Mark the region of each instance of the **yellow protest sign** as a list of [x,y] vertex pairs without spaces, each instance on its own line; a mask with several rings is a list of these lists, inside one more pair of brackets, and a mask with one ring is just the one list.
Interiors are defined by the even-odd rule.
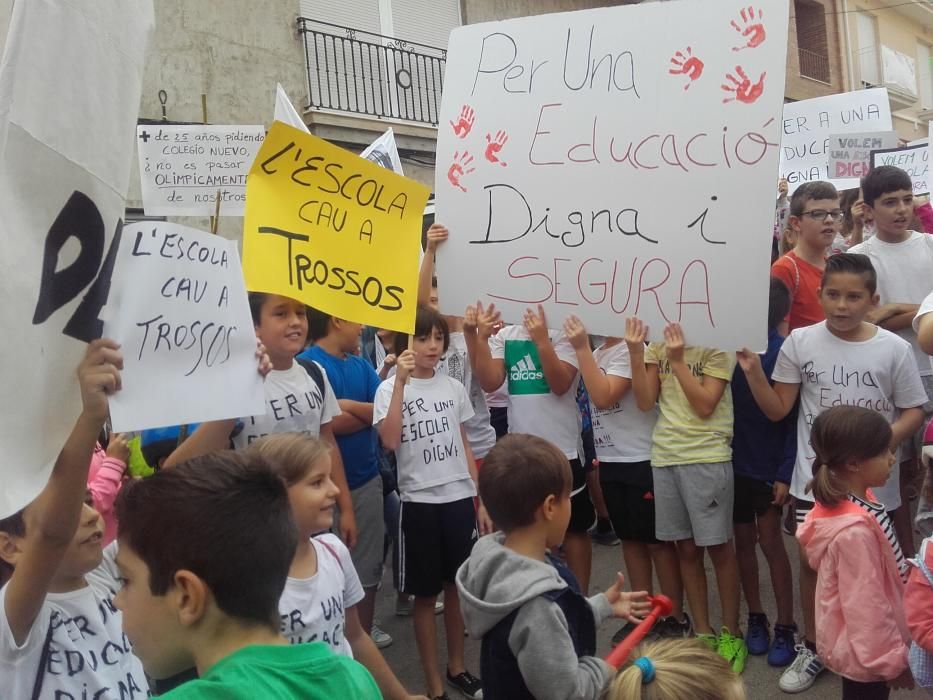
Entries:
[[292,297],[335,317],[402,332],[413,332],[416,307],[422,216],[429,189],[323,140],[277,121],[273,123],[247,177],[243,267],[247,289]]

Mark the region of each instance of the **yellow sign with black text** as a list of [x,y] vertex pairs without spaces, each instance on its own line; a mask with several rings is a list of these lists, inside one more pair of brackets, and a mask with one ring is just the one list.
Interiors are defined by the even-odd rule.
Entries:
[[426,187],[319,138],[279,122],[274,122],[248,174],[244,230],[243,269],[247,289],[292,297],[337,318],[408,333],[414,329],[423,211],[430,191]]

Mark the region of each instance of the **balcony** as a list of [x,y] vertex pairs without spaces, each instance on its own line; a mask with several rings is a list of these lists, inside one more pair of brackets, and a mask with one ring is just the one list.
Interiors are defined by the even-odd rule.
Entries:
[[437,127],[446,58],[446,50],[306,18],[298,17],[298,30],[304,40],[309,94],[309,108]]
[[827,84],[831,84],[831,76],[829,59],[827,56],[802,48],[798,48],[798,54],[801,76],[813,79]]

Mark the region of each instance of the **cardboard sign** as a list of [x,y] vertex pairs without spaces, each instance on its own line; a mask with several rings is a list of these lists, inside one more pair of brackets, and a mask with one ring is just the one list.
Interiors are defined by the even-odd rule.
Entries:
[[836,177],[830,169],[829,158],[832,136],[873,132],[889,132],[893,130],[890,107],[886,88],[874,88],[787,103],[783,108],[781,144],[780,175],[788,180],[791,195],[801,183],[818,180],[830,180],[841,190],[859,186],[859,176]]
[[111,399],[112,430],[120,432],[261,414],[265,410],[262,381],[257,371],[256,338],[235,242],[194,229],[166,222],[143,222],[124,227],[116,264],[110,317],[105,325],[105,334],[121,343],[124,355],[123,390]]
[[145,213],[149,216],[213,216],[217,210],[217,200],[220,196],[220,216],[241,216],[244,210],[247,173],[264,139],[263,126],[171,125],[138,125],[137,130],[137,145],[142,196]]
[[273,124],[250,172],[247,185],[248,199],[244,228],[244,273],[247,289],[292,297],[339,318],[403,332],[411,332],[414,326],[422,217],[429,191],[425,187],[329,143],[279,122]]
[[454,29],[450,38],[437,152],[436,184],[437,220],[451,228],[451,239],[438,250],[439,294],[443,313],[461,315],[470,302],[495,303],[508,322],[520,322],[526,307],[544,304],[550,328],[559,328],[567,314],[579,315],[591,333],[621,336],[626,317],[637,316],[649,323],[651,339],[659,339],[667,322],[681,322],[691,344],[726,348],[765,347],[769,249],[754,232],[772,230],[787,33],[787,1],[754,2],[754,12],[719,3],[671,2],[545,15]]
[[0,71],[0,242],[0,294],[5,301],[0,307],[0,352],[5,368],[0,374],[0,446],[5,456],[0,471],[0,517],[6,517],[32,500],[46,484],[52,466],[82,408],[75,373],[89,341],[102,335],[101,313],[108,299],[110,278],[132,165],[132,152],[146,46],[154,20],[151,0],[102,0],[92,3],[46,0],[15,3]]
[[829,163],[829,174],[835,179],[861,178],[867,174],[871,167],[871,151],[875,150],[897,148],[898,138],[896,132],[892,132],[857,133],[830,136]]
[[872,167],[887,165],[895,166],[905,171],[910,175],[913,186],[913,195],[930,195],[929,162],[929,150],[927,142],[923,141],[906,147],[871,151]]

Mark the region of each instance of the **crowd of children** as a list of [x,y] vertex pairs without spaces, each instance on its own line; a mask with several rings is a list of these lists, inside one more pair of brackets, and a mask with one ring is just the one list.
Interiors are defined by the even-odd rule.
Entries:
[[[617,337],[592,338],[579,318],[548,319],[542,308],[528,309],[518,325],[504,325],[495,306],[472,305],[456,318],[439,314],[433,255],[452,233],[437,223],[427,231],[415,327],[411,338],[327,315],[283,296],[250,294],[266,401],[265,414],[200,424],[147,478],[127,480],[128,439],[104,433],[110,395],[120,390],[121,348],[111,340],[92,341],[77,373],[84,406],[40,496],[0,525],[0,696],[14,698],[272,698],[446,698],[445,685],[468,698],[743,699],[741,676],[749,655],[766,655],[785,693],[805,692],[826,667],[842,677],[842,698],[886,698],[893,687],[933,687],[933,551],[924,539],[915,558],[914,529],[933,535],[933,481],[918,467],[933,455],[933,376],[933,236],[925,231],[907,173],[887,165],[870,171],[858,192],[840,195],[829,182],[803,183],[789,198],[783,182],[777,204],[782,243],[770,273],[767,347],[763,353],[693,346],[678,323],[651,330],[637,317],[624,320]],[[398,611],[411,614],[426,695],[411,696],[379,651],[393,640],[374,624],[375,599],[390,548]],[[619,670],[605,661],[596,644],[596,626],[611,616],[624,621],[613,642],[629,637],[652,608],[655,579],[672,606]],[[619,537],[625,570],[606,591],[589,596],[593,528]],[[795,616],[791,563],[781,530],[785,505],[799,544],[800,631]],[[776,607],[773,631],[762,602],[756,546],[767,561]],[[481,643],[479,677],[465,666],[464,634]],[[722,617],[711,619],[709,601],[712,580]],[[436,614],[441,613],[447,643],[439,643]],[[910,516],[911,494],[919,495],[916,523]],[[749,617],[739,620],[743,594]]]

